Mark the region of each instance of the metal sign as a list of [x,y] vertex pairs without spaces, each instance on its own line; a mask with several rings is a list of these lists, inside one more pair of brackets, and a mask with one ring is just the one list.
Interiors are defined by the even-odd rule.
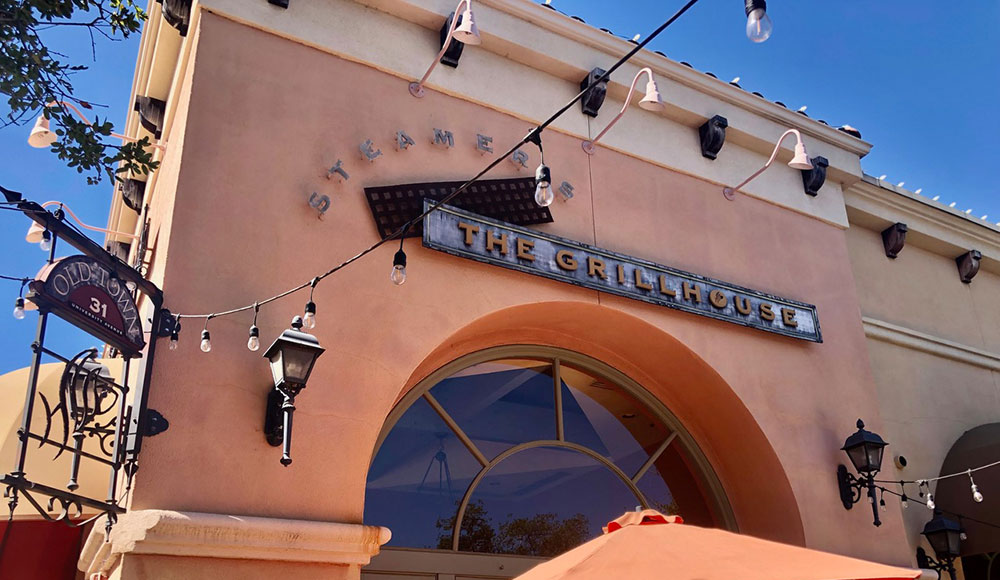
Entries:
[[138,356],[145,344],[141,320],[134,300],[124,281],[115,276],[107,267],[96,260],[86,256],[70,256],[47,265],[39,274],[37,280],[31,282],[28,298],[42,309],[53,313],[113,346],[129,358]]
[[[449,206],[442,206],[426,217],[423,241],[424,246],[450,254],[605,292],[786,336],[816,342],[823,342],[815,306],[719,281],[669,267],[477,215]],[[425,200],[424,207],[429,208],[432,202]]]

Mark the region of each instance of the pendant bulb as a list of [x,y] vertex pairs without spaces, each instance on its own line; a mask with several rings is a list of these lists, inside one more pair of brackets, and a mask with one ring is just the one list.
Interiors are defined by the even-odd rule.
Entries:
[[977,485],[974,482],[971,487],[972,491],[973,498],[976,503],[982,503],[984,499],[983,495],[979,490]]
[[908,503],[908,499],[905,493],[903,493],[901,497],[901,506],[903,509],[907,509],[909,507]]
[[39,241],[39,246],[42,251],[50,251],[52,247],[52,234],[46,229],[42,234],[42,238],[40,242]]
[[406,253],[401,249],[394,255],[393,266],[390,275],[390,280],[396,285],[402,285],[406,280]]
[[933,493],[928,492],[927,494],[927,498],[926,507],[931,510],[935,509],[936,505],[935,501],[934,503],[934,498]]
[[178,341],[179,337],[177,332],[175,331],[171,333],[170,338],[168,345],[169,350],[173,351],[177,350],[178,346]]
[[210,337],[210,333],[207,329],[202,331],[202,339],[200,345],[200,349],[204,352],[210,352],[212,348]]
[[536,170],[535,179],[536,184],[535,197],[535,203],[541,207],[548,207],[553,203],[555,196],[551,186],[551,173],[549,168],[545,164],[540,164]]
[[305,305],[303,320],[303,326],[307,329],[313,329],[316,325],[316,304],[311,300]]
[[255,324],[250,327],[249,332],[249,338],[247,344],[247,348],[251,351],[258,351],[260,347],[259,334],[259,329]]
[[24,300],[22,297],[18,297],[15,302],[15,306],[13,310],[13,317],[18,320],[23,320],[25,317]]

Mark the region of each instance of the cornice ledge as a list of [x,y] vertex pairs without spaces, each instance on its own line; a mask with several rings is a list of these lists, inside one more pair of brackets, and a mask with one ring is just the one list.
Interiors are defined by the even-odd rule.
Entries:
[[[870,152],[872,145],[812,118],[804,116],[721,80],[713,78],[700,71],[685,66],[669,58],[647,49],[636,54],[631,63],[638,67],[650,66],[657,73],[693,88],[788,127],[794,127],[811,136],[824,140],[862,158]],[[605,32],[589,24],[575,20],[532,0],[478,0],[496,9],[549,30],[562,36],[593,47],[612,55],[622,56],[635,46],[630,41]],[[392,2],[408,2],[412,0],[378,0],[382,7]],[[354,0],[362,2],[369,2],[374,0]]]
[[366,525],[162,510],[139,510],[123,514],[107,539],[101,526],[97,526],[88,538],[79,560],[80,569],[89,573],[106,573],[116,566],[123,554],[136,554],[279,561],[364,566],[392,536],[389,528]]
[[[865,179],[844,190],[844,197],[847,207],[865,213],[871,213],[870,208],[859,202],[863,201],[882,208],[892,213],[893,219],[883,216],[889,221],[904,221],[912,218],[928,221],[943,229],[969,240],[962,246],[974,247],[993,257],[1000,258],[1000,231],[995,227],[967,217],[961,212],[902,193],[886,189],[870,182],[867,175]],[[905,222],[913,229],[916,223]]]
[[892,344],[995,371],[1000,371],[1000,354],[983,350],[869,317],[861,317],[866,337]]

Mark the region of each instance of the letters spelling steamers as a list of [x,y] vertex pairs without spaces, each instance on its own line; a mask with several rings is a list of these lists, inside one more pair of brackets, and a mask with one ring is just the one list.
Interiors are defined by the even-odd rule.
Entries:
[[813,305],[774,296],[584,244],[483,217],[444,205],[427,216],[424,231],[424,246],[451,254],[618,295],[787,336],[815,342],[822,342],[816,309]]

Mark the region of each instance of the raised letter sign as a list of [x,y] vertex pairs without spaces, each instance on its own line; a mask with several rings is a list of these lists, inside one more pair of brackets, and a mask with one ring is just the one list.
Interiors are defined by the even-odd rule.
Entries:
[[[812,305],[772,295],[665,266],[477,215],[449,206],[442,206],[427,216],[423,231],[425,246],[442,252],[666,307],[808,341],[822,342],[816,308]],[[425,200],[424,209],[428,210],[431,202]]]

